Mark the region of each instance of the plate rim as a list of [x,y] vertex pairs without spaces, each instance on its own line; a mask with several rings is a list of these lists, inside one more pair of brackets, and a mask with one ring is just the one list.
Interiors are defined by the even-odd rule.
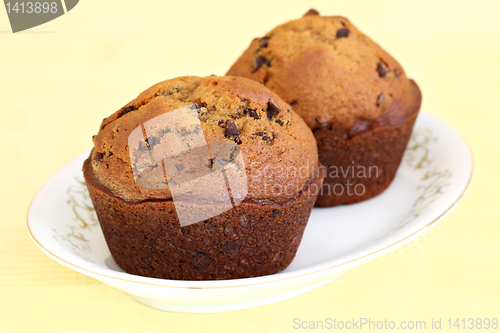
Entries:
[[[72,159],[51,176],[37,191],[30,203],[26,218],[27,222],[26,227],[31,239],[40,250],[55,261],[75,271],[102,281],[110,279],[128,283],[167,288],[184,289],[209,290],[233,289],[238,288],[244,289],[258,286],[268,288],[275,284],[289,284],[330,274],[341,271],[362,263],[370,259],[391,251],[407,243],[428,230],[448,214],[462,199],[470,186],[473,177],[474,167],[474,157],[470,146],[461,133],[436,116],[420,111],[418,118],[425,117],[431,118],[433,122],[439,122],[441,126],[447,126],[457,134],[466,147],[470,157],[470,171],[467,177],[467,182],[458,196],[443,212],[417,230],[385,246],[361,255],[355,254],[384,241],[384,239],[379,240],[365,248],[346,254],[346,257],[354,255],[354,258],[332,265],[328,263],[339,259],[335,258],[294,271],[256,277],[225,280],[175,280],[154,278],[135,275],[124,272],[115,271],[110,268],[104,268],[97,266],[97,271],[92,269],[80,266],[60,257],[45,247],[35,236],[30,227],[30,220],[33,221],[32,213],[33,203],[37,200],[40,193],[49,183],[56,176],[74,160],[90,151],[85,152]],[[109,270],[113,274],[105,274],[99,270]],[[125,275],[127,278],[114,274]]]

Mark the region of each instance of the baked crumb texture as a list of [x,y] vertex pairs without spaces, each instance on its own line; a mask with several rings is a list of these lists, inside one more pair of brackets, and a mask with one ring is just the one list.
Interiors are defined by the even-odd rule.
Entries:
[[[320,194],[317,206],[331,206],[362,201],[381,193],[391,183],[402,157],[421,103],[421,94],[417,85],[406,77],[405,71],[395,59],[359,30],[344,16],[320,16],[316,10],[310,10],[304,17],[280,25],[262,37],[254,39],[248,47],[226,74],[249,78],[263,84],[284,99],[305,121],[313,131],[318,142],[319,161],[327,168],[324,189]],[[331,177],[333,168],[342,169],[364,167],[378,170],[377,177],[352,177],[348,176]],[[363,195],[347,195],[347,187],[362,184],[364,188]],[[337,183],[336,194],[332,189]]]
[[[265,87],[251,80],[234,77],[221,77],[211,76],[206,78],[194,77],[181,77],[159,83],[146,90],[135,99],[115,113],[103,120],[99,133],[93,138],[94,146],[92,154],[93,170],[99,182],[117,196],[129,202],[137,202],[154,199],[171,199],[170,189],[150,189],[137,186],[131,167],[128,143],[128,137],[133,130],[148,120],[170,111],[189,106],[196,108],[206,142],[225,142],[238,144],[244,158],[248,187],[247,200],[268,200],[279,203],[284,203],[293,198],[302,189],[318,166],[318,161],[316,143],[313,135],[304,122],[282,99]],[[160,130],[158,135],[143,144],[143,148],[148,149],[162,142],[162,134]]]
[[[135,99],[103,121],[98,134],[93,138],[94,148],[83,169],[86,183],[110,252],[117,264],[129,273],[157,278],[189,280],[233,279],[273,274],[285,268],[293,260],[324,177],[324,169],[319,169],[316,141],[311,131],[302,119],[281,98],[259,83],[245,78],[212,76],[206,78],[182,77],[162,82],[146,90]],[[148,152],[157,152],[156,147],[167,149],[172,128],[158,125],[145,136],[141,136],[140,126],[147,132],[145,122],[157,119],[182,108],[199,119],[199,125],[184,128],[181,123],[190,121],[178,116],[180,127],[174,129],[181,137],[185,134],[185,143],[191,142],[189,138],[200,138],[201,129],[213,156],[237,155],[243,157],[248,191],[244,199],[234,205],[234,187],[230,186],[233,207],[218,210],[220,202],[200,201],[197,195],[213,191],[213,182],[192,190],[189,197],[177,199],[168,185],[175,184],[171,178],[165,188],[161,188],[161,171],[158,184],[148,180],[148,175],[156,175],[161,166],[151,163],[138,166],[130,162],[146,160]],[[215,158],[198,159],[196,153],[194,159],[180,159],[181,163],[167,166],[173,171],[184,169],[184,162],[208,169],[198,173],[217,172],[226,165]],[[187,213],[223,211],[217,215],[209,214],[199,222],[184,224],[178,214],[180,209]],[[133,130],[142,141],[128,139]],[[215,147],[231,147],[218,153]],[[141,177],[138,187],[136,180],[139,168]]]

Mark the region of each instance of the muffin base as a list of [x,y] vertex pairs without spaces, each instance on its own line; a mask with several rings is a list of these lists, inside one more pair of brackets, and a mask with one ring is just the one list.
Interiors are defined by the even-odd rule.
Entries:
[[[381,194],[393,181],[410,137],[421,103],[421,94],[416,84],[410,80],[412,91],[412,100],[410,106],[402,105],[395,101],[385,116],[373,122],[364,130],[351,135],[344,130],[332,128],[323,128],[315,130],[314,134],[317,141],[319,158],[321,163],[326,169],[326,174],[321,191],[316,202],[316,206],[325,207],[330,207],[343,204],[351,204],[363,201]],[[407,109],[406,115],[401,111],[401,107]]]
[[244,278],[273,274],[287,267],[294,258],[313,206],[322,184],[324,170],[314,174],[308,184],[290,201],[284,204],[263,201],[257,202],[245,201],[225,212],[208,220],[182,227],[179,223],[172,200],[145,201],[138,203],[131,203],[115,196],[98,182],[93,173],[90,158],[84,162],[84,177],[106,241],[113,258],[119,266],[129,273],[150,277],[179,280],[206,280]]

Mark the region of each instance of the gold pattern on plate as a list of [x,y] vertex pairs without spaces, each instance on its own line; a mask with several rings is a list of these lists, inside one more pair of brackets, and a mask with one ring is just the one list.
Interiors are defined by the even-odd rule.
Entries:
[[93,206],[91,202],[88,190],[85,181],[79,177],[75,177],[77,184],[69,187],[67,191],[68,198],[67,203],[71,208],[74,215],[73,222],[67,225],[69,231],[61,233],[54,229],[53,230],[54,234],[53,237],[63,246],[68,249],[74,254],[89,262],[95,262],[91,257],[92,250],[88,242],[90,241],[85,237],[85,233],[89,232],[92,233],[94,228],[98,225],[98,220]]
[[418,197],[414,202],[411,209],[401,220],[394,224],[372,242],[373,243],[401,229],[416,219],[437,200],[442,196],[444,188],[449,185],[452,174],[448,169],[439,170],[434,164],[434,160],[429,157],[430,145],[437,142],[438,138],[434,136],[431,129],[427,128],[419,128],[414,130],[405,152],[402,163],[404,163],[413,169],[416,174],[421,175],[417,185]]
[[406,149],[404,159],[407,165],[415,169],[421,169],[430,167],[433,161],[429,159],[429,146],[432,142],[436,142],[439,140],[432,135],[432,130],[427,128],[420,128],[413,131],[411,138]]
[[67,202],[72,208],[76,220],[81,223],[79,227],[83,229],[89,229],[94,226],[98,226],[98,220],[96,215],[95,210],[91,202],[88,190],[85,181],[75,177],[76,182],[77,181],[78,185],[74,186],[70,186],[67,191],[69,198]]

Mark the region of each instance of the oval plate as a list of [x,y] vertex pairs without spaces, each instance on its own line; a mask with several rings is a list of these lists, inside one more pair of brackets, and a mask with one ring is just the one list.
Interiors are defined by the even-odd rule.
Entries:
[[35,244],[47,255],[62,265],[124,291],[140,302],[161,310],[180,312],[222,312],[254,307],[287,299],[299,295],[336,279],[353,267],[397,248],[422,234],[444,217],[458,202],[465,192],[471,180],[473,165],[472,154],[466,142],[456,131],[440,120],[422,112],[418,118],[404,157],[395,179],[389,188],[379,196],[358,204],[328,208],[314,208],[295,259],[285,270],[276,274],[254,278],[211,281],[187,281],[156,279],[128,274],[118,267],[111,256],[100,228],[82,176],[82,164],[90,152],[83,153],[60,170],[42,187],[33,200],[28,213],[28,230]]

